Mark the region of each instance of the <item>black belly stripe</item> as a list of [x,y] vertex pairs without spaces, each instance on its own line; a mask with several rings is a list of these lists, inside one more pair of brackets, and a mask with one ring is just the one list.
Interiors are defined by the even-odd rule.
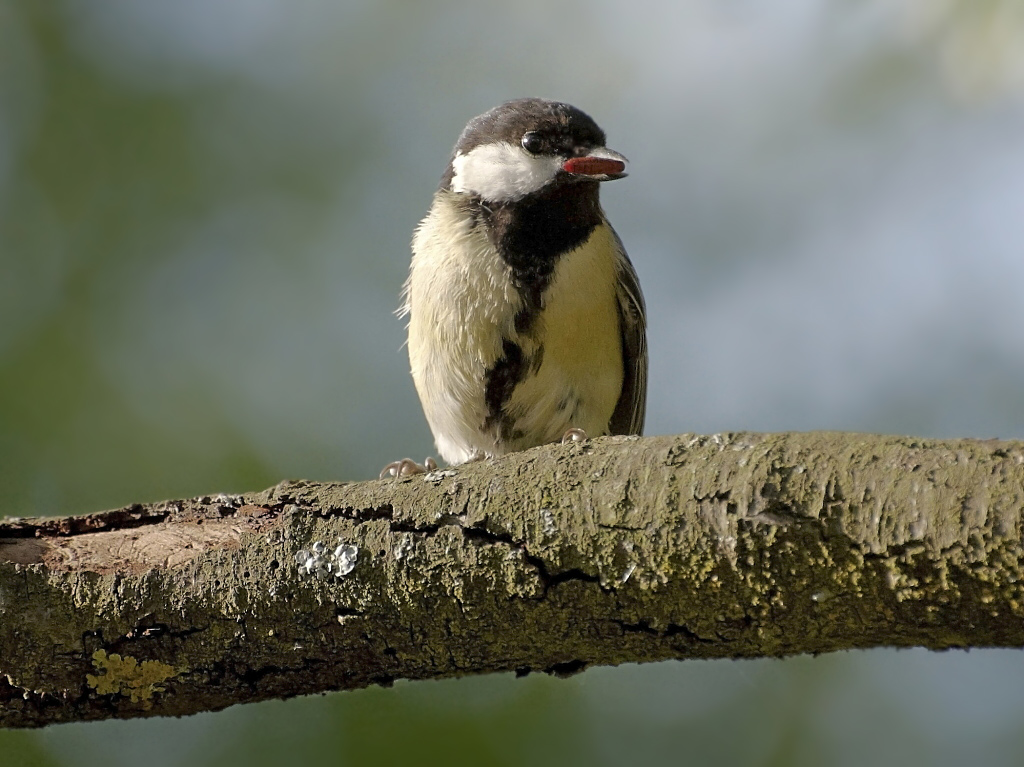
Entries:
[[527,366],[521,347],[506,338],[502,345],[502,355],[486,373],[485,402],[488,411],[484,425],[485,432],[498,427],[499,438],[503,440],[514,438],[515,424],[505,411],[504,407],[515,387],[523,378]]
[[530,301],[531,296],[523,296],[526,300],[526,305],[518,311],[514,319],[514,327],[517,333],[522,334],[526,334],[530,332],[539,313],[540,308],[540,295],[537,295],[535,301]]

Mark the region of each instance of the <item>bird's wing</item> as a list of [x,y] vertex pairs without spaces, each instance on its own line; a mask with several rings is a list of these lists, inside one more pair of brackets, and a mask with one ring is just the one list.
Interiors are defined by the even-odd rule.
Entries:
[[624,372],[622,391],[611,418],[609,428],[611,434],[638,435],[642,433],[645,418],[648,363],[648,355],[646,337],[646,308],[636,272],[620,240],[616,234],[618,250],[618,279],[616,289],[617,296]]

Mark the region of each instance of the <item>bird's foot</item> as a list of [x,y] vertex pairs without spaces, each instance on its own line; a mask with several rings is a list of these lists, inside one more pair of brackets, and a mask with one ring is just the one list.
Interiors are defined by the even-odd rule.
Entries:
[[570,428],[562,435],[561,444],[567,444],[586,441],[589,438],[585,431],[579,428]]
[[380,478],[391,477],[403,477],[426,473],[434,471],[438,468],[436,461],[431,457],[427,457],[422,465],[417,463],[410,458],[406,458],[390,463],[384,467],[380,474]]

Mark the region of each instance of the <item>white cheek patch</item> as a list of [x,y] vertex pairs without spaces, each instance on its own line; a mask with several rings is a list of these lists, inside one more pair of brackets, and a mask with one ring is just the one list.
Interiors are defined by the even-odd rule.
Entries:
[[539,190],[552,181],[561,169],[562,161],[559,157],[532,155],[521,147],[504,142],[479,145],[466,154],[457,154],[453,161],[454,172],[451,184],[452,191],[478,195],[487,201],[514,201]]

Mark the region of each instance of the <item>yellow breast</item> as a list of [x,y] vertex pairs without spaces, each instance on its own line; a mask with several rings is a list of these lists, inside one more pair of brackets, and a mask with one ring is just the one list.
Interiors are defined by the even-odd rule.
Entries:
[[522,381],[513,392],[509,406],[518,428],[533,445],[556,440],[569,428],[583,428],[591,437],[607,433],[608,423],[620,395],[623,381],[622,353],[616,292],[618,253],[617,241],[609,226],[601,223],[581,247],[560,256],[549,285],[543,296],[543,309],[529,334],[537,345],[543,348],[541,362],[535,374]]

